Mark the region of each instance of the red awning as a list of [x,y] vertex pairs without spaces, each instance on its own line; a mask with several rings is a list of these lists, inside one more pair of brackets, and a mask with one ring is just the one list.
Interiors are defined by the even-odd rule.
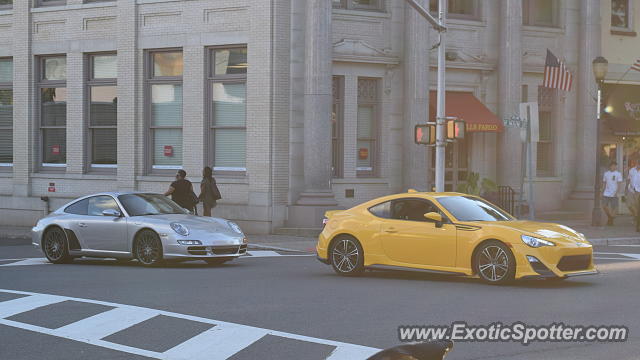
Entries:
[[[446,91],[446,106],[445,116],[450,117],[457,117],[466,122],[466,132],[499,132],[503,131],[503,122],[483,104],[471,93],[467,92],[460,92]],[[437,95],[436,91],[430,91],[430,110],[429,115],[431,121],[435,122],[436,118],[437,99]]]

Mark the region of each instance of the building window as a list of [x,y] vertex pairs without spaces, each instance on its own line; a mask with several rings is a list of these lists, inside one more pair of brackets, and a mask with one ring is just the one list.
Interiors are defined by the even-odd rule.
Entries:
[[375,176],[376,172],[378,127],[377,125],[378,111],[378,80],[369,78],[358,78],[358,85],[357,133],[356,166],[357,176]]
[[214,171],[221,172],[241,172],[246,171],[246,101],[247,59],[247,48],[243,45],[233,47],[218,47],[209,49],[209,69],[208,73],[209,105],[209,123],[210,129],[208,157],[213,164]]
[[92,168],[111,168],[116,166],[117,162],[117,88],[116,84],[117,74],[117,56],[113,54],[93,54],[88,56],[89,63],[87,88],[88,92],[88,100],[90,151],[90,163]]
[[333,97],[332,126],[332,176],[338,178],[343,177],[343,146],[344,103],[344,77],[340,76],[333,76]]
[[611,0],[611,26],[612,30],[623,31],[629,32],[633,31],[632,23],[631,10],[631,0]]
[[66,166],[66,128],[67,106],[66,71],[66,56],[48,56],[39,58],[40,72],[39,80],[40,118],[40,127],[41,161],[43,166],[48,167],[62,167]]
[[66,5],[66,0],[36,0],[36,6],[53,6]]
[[359,10],[376,11],[380,11],[384,10],[384,0],[333,0],[332,2],[334,8],[344,9]]
[[13,91],[12,87],[13,75],[13,64],[12,59],[0,58],[0,167],[10,166],[13,162]]
[[[447,15],[449,18],[466,19],[476,19],[480,18],[478,0],[448,0],[447,8],[448,7]],[[439,0],[430,0],[430,11],[436,15],[438,11],[439,5]]]
[[182,119],[182,90],[183,56],[181,50],[148,51],[147,82],[147,116],[150,129],[149,137],[151,156],[151,168],[156,170],[169,169],[178,169],[182,167],[183,152]]
[[523,25],[550,27],[557,27],[558,25],[559,2],[554,0],[523,0]]
[[539,141],[537,144],[537,176],[544,177],[554,176],[554,162],[553,131],[552,112],[556,89],[551,89],[540,86],[538,89],[538,97],[539,111],[538,115],[539,119]]
[[0,10],[11,9],[13,4],[13,0],[0,0]]

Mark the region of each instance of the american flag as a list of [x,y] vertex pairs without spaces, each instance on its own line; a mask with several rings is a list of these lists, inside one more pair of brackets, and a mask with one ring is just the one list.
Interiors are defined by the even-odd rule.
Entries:
[[547,55],[545,65],[543,86],[549,88],[560,89],[564,91],[570,91],[572,84],[572,74],[565,66],[564,62],[561,62],[551,51],[547,49]]
[[635,62],[631,67],[632,70],[640,71],[640,58],[635,61]]

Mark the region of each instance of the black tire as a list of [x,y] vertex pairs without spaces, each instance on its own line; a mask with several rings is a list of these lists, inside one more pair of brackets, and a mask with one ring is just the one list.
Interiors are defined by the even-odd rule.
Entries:
[[356,276],[362,274],[364,270],[364,253],[361,245],[358,240],[350,236],[341,236],[333,241],[329,251],[329,257],[333,270],[337,273],[344,276]]
[[516,265],[515,258],[509,248],[501,242],[497,241],[488,241],[481,245],[476,251],[474,255],[475,272],[477,273],[481,280],[489,284],[503,285],[511,282],[515,279]]
[[160,265],[163,261],[163,253],[162,244],[158,235],[153,230],[143,230],[136,236],[136,240],[134,246],[134,254],[136,259],[144,266],[155,266]]
[[65,233],[60,227],[54,227],[47,230],[43,236],[42,243],[42,249],[48,261],[55,264],[62,264],[71,262],[74,259],[69,255],[67,238]]
[[219,258],[210,258],[204,259],[207,264],[215,266],[216,265],[221,265],[232,260],[233,260],[233,258],[223,257]]

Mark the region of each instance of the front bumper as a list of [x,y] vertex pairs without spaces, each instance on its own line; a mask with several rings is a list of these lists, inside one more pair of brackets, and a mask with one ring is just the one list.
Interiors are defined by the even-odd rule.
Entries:
[[515,245],[514,255],[516,256],[517,267],[516,278],[564,278],[568,277],[599,274],[593,262],[593,251],[591,246],[586,246],[582,244],[571,246],[562,245],[553,247],[532,248],[524,244],[522,245]]
[[223,245],[190,245],[170,244],[166,246],[165,244],[163,257],[166,259],[196,259],[217,258],[222,257],[226,258],[233,257],[238,257],[246,254],[247,248],[247,244]]

